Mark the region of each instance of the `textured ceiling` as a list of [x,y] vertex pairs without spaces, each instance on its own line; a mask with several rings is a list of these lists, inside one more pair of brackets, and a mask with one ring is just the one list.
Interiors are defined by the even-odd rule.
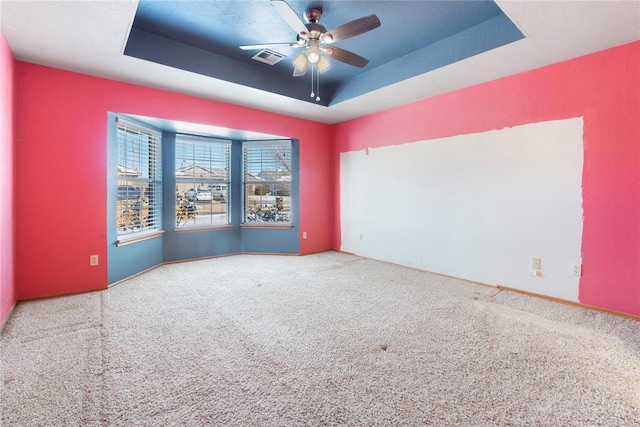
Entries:
[[[24,1],[2,0],[0,4],[0,23],[2,31],[16,59],[83,73],[197,96],[327,123],[336,123],[386,109],[634,41],[640,40],[640,1],[528,1],[496,0],[496,4],[525,36],[521,39],[422,73],[340,101],[334,100],[329,107],[218,78],[124,55],[138,6],[135,0],[53,1]],[[432,30],[441,23],[405,25],[403,19],[426,22],[428,16],[415,16],[407,12],[414,3],[430,3],[430,1],[389,1],[387,6],[396,8],[392,18],[381,16],[382,26],[366,34],[335,44],[377,61],[374,41],[381,32],[389,31],[410,38],[425,26]],[[219,7],[248,3],[263,11],[265,15],[241,13],[235,19],[254,24],[240,42],[262,42],[277,37],[290,37],[294,32],[281,23],[267,0],[238,0],[234,1],[214,1]],[[388,2],[366,1],[322,2],[326,13],[322,21],[327,28],[373,12],[377,4]],[[291,1],[291,5],[300,12],[308,3]],[[265,75],[247,70],[248,78],[258,80]],[[392,73],[379,71],[378,82]],[[378,66],[372,71],[384,70],[384,66]],[[401,63],[411,65],[412,58]],[[388,36],[377,44],[387,43]]]
[[365,57],[371,62],[362,69],[331,59],[331,68],[320,76],[321,99],[310,97],[312,72],[300,77],[292,77],[293,66],[291,61],[301,50],[279,45],[270,49],[289,57],[272,66],[250,59],[260,50],[248,51],[239,49],[239,45],[296,42],[296,32],[289,27],[269,1],[178,1],[165,2],[142,0],[138,5],[134,22],[124,54],[310,102],[331,105],[432,70],[520,39],[524,36],[493,1],[412,1],[408,2],[386,1],[309,1],[289,0],[288,4],[301,21],[307,8],[319,8],[323,12],[319,23],[330,30],[355,19],[374,13],[382,23],[379,28],[334,44]]

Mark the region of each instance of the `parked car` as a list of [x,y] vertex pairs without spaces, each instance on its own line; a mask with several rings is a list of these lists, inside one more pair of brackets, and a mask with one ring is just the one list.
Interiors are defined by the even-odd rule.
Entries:
[[196,196],[196,200],[201,201],[211,201],[213,198],[211,191],[207,189],[198,189],[197,192]]
[[194,201],[196,200],[197,192],[195,188],[191,188],[191,189],[185,191],[184,195],[187,200],[190,201]]
[[227,195],[226,184],[212,184],[208,186],[209,190],[211,190],[212,194],[213,200],[219,201],[222,203],[226,203]]
[[218,201],[222,203],[224,203],[226,202],[226,198],[224,193],[221,191],[211,191],[213,200]]
[[118,200],[138,200],[141,196],[141,189],[134,187],[130,185],[119,185],[117,194]]

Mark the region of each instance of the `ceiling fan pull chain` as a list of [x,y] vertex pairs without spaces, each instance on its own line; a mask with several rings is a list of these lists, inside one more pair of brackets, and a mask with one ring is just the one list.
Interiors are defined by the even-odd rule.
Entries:
[[313,76],[314,75],[313,73],[314,69],[312,64],[310,67],[311,69],[311,90],[310,97],[312,97],[312,99],[315,95],[314,91]]
[[[317,92],[316,90],[317,95],[316,100],[317,102],[320,101],[319,91],[319,87],[320,73],[319,68],[316,67],[317,73],[316,86],[317,84]],[[313,73],[313,70],[312,71]]]

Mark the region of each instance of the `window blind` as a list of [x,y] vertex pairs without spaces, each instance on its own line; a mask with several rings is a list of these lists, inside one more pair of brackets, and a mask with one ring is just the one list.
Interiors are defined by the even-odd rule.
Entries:
[[227,140],[180,134],[176,138],[176,226],[181,228],[201,226],[224,225],[230,222],[228,206],[230,202],[231,152],[231,141]]
[[126,235],[162,229],[161,219],[162,205],[161,136],[160,132],[118,117],[117,124],[118,158],[117,183],[117,235]]
[[245,142],[243,146],[243,160],[244,178],[246,182],[257,181],[290,181],[291,171],[291,141],[277,141],[275,142]]
[[291,222],[291,140],[282,140],[280,141],[252,141],[243,143],[243,179],[244,201],[244,223],[260,222],[262,223]]

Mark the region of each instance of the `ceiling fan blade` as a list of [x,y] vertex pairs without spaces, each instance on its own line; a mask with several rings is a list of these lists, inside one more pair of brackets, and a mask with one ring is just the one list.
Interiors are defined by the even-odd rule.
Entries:
[[372,14],[367,16],[359,18],[339,26],[327,32],[323,38],[323,40],[327,43],[343,40],[359,35],[379,27],[381,26],[381,22],[375,14]]
[[307,66],[305,65],[302,69],[296,68],[294,66],[293,77],[299,77],[305,75],[307,70]]
[[238,46],[243,50],[251,50],[268,48],[278,46],[286,46],[296,48],[296,47],[300,47],[301,45],[294,43],[282,42],[284,43],[270,43],[262,44],[244,45]]
[[277,11],[284,21],[298,34],[307,32],[307,29],[304,23],[297,15],[293,9],[283,0],[271,0],[271,4]]
[[362,68],[366,66],[369,62],[369,60],[354,53],[347,50],[331,46],[333,47],[327,48],[327,53],[332,58],[347,64],[350,65]]

